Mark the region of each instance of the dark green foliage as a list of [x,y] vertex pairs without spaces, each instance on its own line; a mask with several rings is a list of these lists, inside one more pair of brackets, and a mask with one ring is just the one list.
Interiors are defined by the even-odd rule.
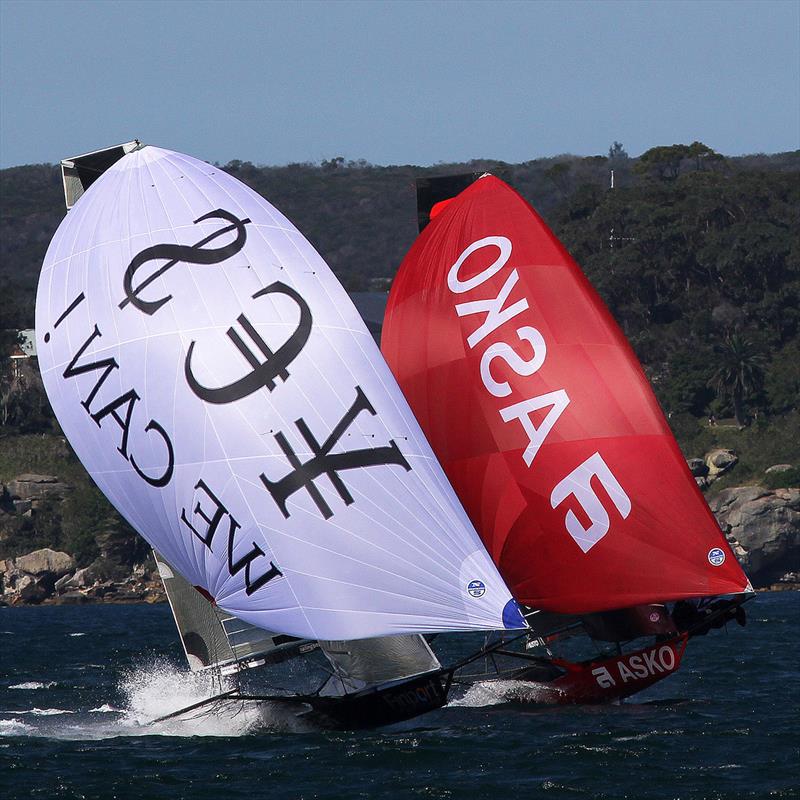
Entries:
[[[689,412],[702,419],[712,412],[727,416],[737,412],[742,423],[759,413],[775,416],[796,407],[799,383],[797,359],[800,336],[800,244],[796,215],[800,202],[800,182],[794,172],[753,172],[742,169],[739,160],[728,159],[724,166],[708,149],[698,144],[651,150],[636,163],[649,165],[644,178],[612,191],[584,185],[558,206],[551,223],[611,309],[641,359],[666,412]],[[748,353],[735,381],[730,342],[747,342]],[[716,401],[713,385],[724,391]]]
[[92,562],[99,554],[97,535],[109,527],[119,524],[117,514],[94,484],[86,482],[78,485],[70,492],[63,504],[61,522],[65,549],[75,556],[78,566],[85,566]]
[[768,407],[775,413],[782,413],[800,408],[800,342],[796,338],[779,351],[775,353],[767,369],[764,382]]
[[[431,167],[381,166],[335,158],[318,165],[308,163],[266,168],[235,160],[223,168],[269,199],[310,239],[348,289],[360,292],[392,277],[417,233],[414,178],[488,170],[514,186],[550,224],[608,305],[638,355],[687,457],[700,455],[716,446],[734,448],[741,458],[736,468],[713,485],[712,491],[741,482],[764,480],[764,469],[776,463],[800,464],[800,239],[796,217],[800,203],[800,152],[726,159],[701,142],[652,148],[636,160],[616,141],[605,156],[582,158],[566,155],[514,165],[487,160]],[[81,565],[91,562],[101,547],[121,549],[131,532],[102,497],[66,446],[55,437],[9,435],[58,429],[33,378],[26,391],[12,398],[5,425],[0,425],[0,480],[7,481],[23,472],[54,473],[74,487],[62,504],[45,501],[29,519],[0,511],[0,526],[12,534],[0,547],[18,552],[59,544],[77,555]],[[0,171],[0,373],[14,330],[32,327],[36,281],[47,246],[64,213],[59,171],[55,166],[37,165]],[[708,416],[727,417],[737,412],[745,427],[708,427]],[[796,471],[769,475],[768,480],[797,481]]]
[[768,488],[774,489],[794,487],[800,486],[800,467],[795,466],[790,469],[779,472],[774,472],[767,475],[764,482]]
[[654,178],[671,180],[677,178],[683,171],[692,170],[717,169],[725,166],[726,159],[712,149],[701,142],[696,141],[689,145],[675,144],[677,145],[654,147],[647,151],[639,158],[634,170],[638,174]]
[[717,391],[718,397],[731,397],[735,419],[741,427],[746,423],[744,407],[744,400],[760,388],[766,357],[764,353],[758,345],[737,333],[726,335],[724,342],[715,348],[716,368],[708,383]]
[[70,491],[64,501],[54,497],[44,497],[29,517],[6,517],[3,521],[11,534],[0,545],[0,557],[15,557],[43,547],[66,552],[74,556],[79,567],[88,566],[100,553],[96,540],[99,520],[113,518],[115,513],[106,500],[94,489],[99,498],[86,499],[84,487]]
[[40,500],[28,517],[15,514],[7,496],[0,496],[0,558],[16,556],[43,547],[63,550],[75,556],[79,566],[87,566],[101,553],[97,541],[109,533],[135,543],[129,548],[132,560],[142,560],[146,554],[146,545],[120,517],[89,477],[65,441],[59,437],[38,435],[5,435],[0,438],[0,483],[6,483],[23,473],[32,472],[56,476],[70,487],[63,500],[48,496]]

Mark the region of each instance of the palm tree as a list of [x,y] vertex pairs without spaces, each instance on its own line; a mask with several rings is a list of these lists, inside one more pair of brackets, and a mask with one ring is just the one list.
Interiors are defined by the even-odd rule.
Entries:
[[708,383],[720,397],[728,396],[732,398],[734,413],[737,423],[741,427],[745,426],[744,399],[755,391],[761,380],[766,360],[761,350],[749,340],[736,333],[727,335],[722,346],[715,348],[718,355],[718,366]]

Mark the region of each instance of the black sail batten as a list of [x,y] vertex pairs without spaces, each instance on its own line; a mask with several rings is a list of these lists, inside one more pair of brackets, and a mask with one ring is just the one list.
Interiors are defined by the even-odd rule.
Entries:
[[416,187],[418,222],[418,228],[421,233],[431,219],[431,211],[437,204],[453,198],[481,176],[483,172],[472,172],[446,176],[441,176],[420,178],[416,179]]

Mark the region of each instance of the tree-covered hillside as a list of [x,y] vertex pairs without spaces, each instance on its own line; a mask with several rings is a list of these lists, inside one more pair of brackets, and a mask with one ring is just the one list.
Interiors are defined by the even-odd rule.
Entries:
[[[299,227],[352,292],[388,283],[416,235],[415,178],[488,170],[507,181],[535,206],[586,272],[635,347],[686,456],[700,456],[719,446],[736,450],[740,458],[734,477],[716,482],[713,492],[735,481],[764,481],[764,469],[779,462],[796,467],[768,479],[796,486],[800,452],[800,153],[725,158],[698,142],[653,148],[634,160],[615,142],[606,156],[583,158],[568,156],[516,164],[483,161],[430,167],[380,166],[340,160],[266,168],[235,160],[223,168],[269,199]],[[46,248],[65,211],[58,167],[37,164],[0,171],[0,483],[31,470],[60,476],[73,487],[65,502],[45,501],[32,516],[13,515],[8,495],[0,497],[0,558],[48,542],[60,542],[88,563],[106,539],[125,538],[127,529],[93,486],[66,446],[40,433],[59,433],[34,370],[10,380],[6,355],[18,329],[33,327],[36,283]],[[734,418],[726,424],[708,425],[708,419]]]
[[[269,199],[303,231],[350,290],[362,290],[392,277],[416,234],[415,177],[488,169],[510,183],[539,210],[587,273],[632,342],[668,412],[724,416],[738,412],[742,422],[758,410],[775,416],[796,407],[800,386],[800,244],[797,222],[800,205],[800,152],[726,159],[701,143],[656,147],[633,160],[616,141],[605,156],[582,158],[567,156],[515,164],[483,161],[422,168],[410,166],[383,167],[341,160],[265,168],[235,160],[224,168]],[[0,171],[0,296],[3,300],[1,328],[32,328],[35,287],[47,244],[65,212],[58,167],[37,164]]]

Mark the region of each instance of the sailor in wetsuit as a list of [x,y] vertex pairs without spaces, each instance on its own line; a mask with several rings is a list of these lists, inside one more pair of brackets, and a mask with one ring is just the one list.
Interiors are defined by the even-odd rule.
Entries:
[[721,628],[729,621],[734,620],[741,626],[746,625],[746,614],[744,608],[738,603],[734,605],[731,601],[721,599],[702,606],[691,600],[683,600],[676,602],[671,615],[676,627],[681,631],[688,631],[691,636],[705,635],[713,628]]

